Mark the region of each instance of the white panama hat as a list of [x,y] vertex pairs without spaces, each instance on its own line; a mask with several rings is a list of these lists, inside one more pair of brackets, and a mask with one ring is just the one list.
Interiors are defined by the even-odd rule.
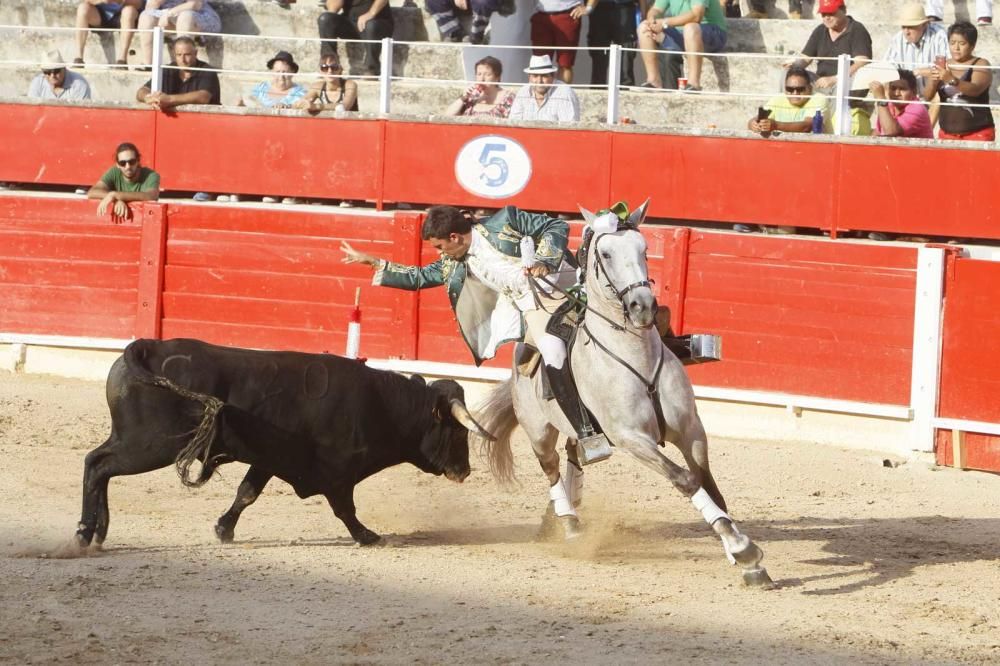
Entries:
[[535,55],[531,56],[528,67],[523,70],[526,74],[549,74],[557,71],[557,67],[552,61],[550,56],[547,54],[545,55]]

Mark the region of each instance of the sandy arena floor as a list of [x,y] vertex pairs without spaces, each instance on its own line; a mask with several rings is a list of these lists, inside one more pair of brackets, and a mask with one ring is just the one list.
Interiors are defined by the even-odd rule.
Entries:
[[202,490],[185,490],[172,469],[111,481],[111,527],[105,551],[74,558],[68,546],[79,516],[82,458],[108,435],[109,423],[101,383],[0,374],[0,662],[394,664],[409,663],[845,663],[860,664],[1000,662],[1000,476],[908,464],[885,468],[880,454],[814,446],[713,441],[715,474],[742,529],[763,545],[766,565],[780,588],[767,593],[743,588],[739,571],[726,563],[719,542],[692,508],[661,480],[622,454],[587,470],[584,514],[589,534],[573,545],[535,540],[548,493],[525,442],[519,441],[521,486],[510,491],[498,488],[475,459],[473,474],[463,486],[401,466],[365,482],[356,492],[360,519],[387,538],[385,547],[357,548],[322,499],[299,500],[281,481],[273,481],[237,528],[236,544],[219,545],[211,532],[215,520],[228,506],[245,468],[232,464]]

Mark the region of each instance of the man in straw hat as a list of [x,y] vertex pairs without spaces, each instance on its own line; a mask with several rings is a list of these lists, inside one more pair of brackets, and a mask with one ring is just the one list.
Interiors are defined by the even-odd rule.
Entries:
[[572,88],[555,78],[557,67],[552,61],[550,55],[532,55],[528,67],[523,70],[529,77],[529,85],[523,87],[515,96],[509,116],[510,120],[537,121],[576,122],[580,119],[580,107],[578,98]]
[[919,88],[923,89],[923,78],[929,76],[936,57],[948,57],[948,42],[945,28],[941,24],[931,22],[925,13],[923,5],[919,2],[906,2],[900,10],[897,23],[902,28],[893,38],[882,59],[902,68],[910,70],[916,75]]
[[59,51],[55,50],[46,53],[42,59],[42,72],[34,77],[29,86],[28,97],[44,100],[89,100],[91,96],[90,86],[83,76],[68,70],[66,62]]

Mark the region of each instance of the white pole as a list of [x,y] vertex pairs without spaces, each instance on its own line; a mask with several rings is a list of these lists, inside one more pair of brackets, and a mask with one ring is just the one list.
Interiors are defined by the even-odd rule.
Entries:
[[379,114],[388,114],[390,110],[391,83],[393,54],[393,42],[392,38],[387,37],[382,39],[381,64],[379,78]]
[[621,46],[617,44],[611,44],[609,51],[607,79],[608,94],[607,119],[607,124],[614,125],[618,123],[619,117],[619,109],[621,61]]
[[943,309],[943,289],[945,258],[944,250],[937,248],[922,247],[918,249],[911,369],[911,406],[914,414],[912,426],[911,450],[929,452],[934,450],[934,422],[936,414],[941,366],[941,333]]
[[160,92],[162,88],[164,32],[162,27],[158,26],[153,28],[153,42],[152,61],[151,92]]
[[840,136],[850,135],[851,123],[847,97],[849,93],[850,79],[850,56],[842,53],[837,59],[837,80],[834,105],[837,122],[834,128],[834,134]]

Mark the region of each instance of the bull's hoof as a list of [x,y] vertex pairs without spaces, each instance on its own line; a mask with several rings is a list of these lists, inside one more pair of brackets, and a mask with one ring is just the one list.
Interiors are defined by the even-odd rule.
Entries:
[[382,540],[381,536],[369,530],[365,529],[363,532],[353,535],[356,542],[361,546],[370,546],[378,544]]
[[763,590],[771,590],[777,588],[764,567],[757,567],[755,568],[745,569],[742,574],[744,583],[747,587],[754,587]]
[[234,530],[230,528],[226,528],[220,524],[216,524],[214,527],[214,532],[221,543],[232,543],[234,539]]
[[84,549],[88,548],[90,545],[91,539],[82,532],[79,531],[75,533],[74,538],[76,544],[79,548]]

